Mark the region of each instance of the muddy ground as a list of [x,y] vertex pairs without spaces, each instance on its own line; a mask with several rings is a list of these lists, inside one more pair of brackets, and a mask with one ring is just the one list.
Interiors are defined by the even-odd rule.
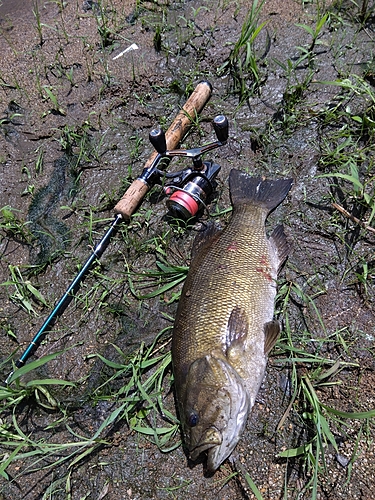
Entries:
[[[160,124],[166,129],[196,84],[206,78],[213,84],[213,96],[203,112],[201,123],[184,142],[189,148],[215,139],[210,122],[216,114],[225,114],[231,123],[229,144],[210,155],[222,167],[215,196],[207,212],[190,228],[175,227],[165,216],[167,210],[158,188],[145,200],[135,217],[117,235],[69,308],[38,349],[37,358],[65,349],[57,358],[28,374],[22,384],[38,379],[61,379],[75,383],[74,387],[51,386],[49,401],[39,390],[1,413],[2,464],[11,458],[15,437],[28,441],[0,479],[0,499],[92,499],[217,498],[229,500],[255,498],[273,499],[292,498],[340,499],[371,499],[375,485],[374,426],[371,412],[352,419],[325,413],[338,449],[328,439],[319,462],[318,484],[314,490],[313,479],[316,427],[313,405],[302,388],[311,383],[321,403],[346,413],[370,412],[375,408],[374,381],[374,230],[365,226],[373,206],[373,72],[374,30],[370,2],[329,2],[265,1],[258,24],[267,21],[253,44],[258,73],[247,72],[243,101],[234,87],[232,75],[218,72],[238,38],[252,2],[238,1],[203,2],[83,1],[23,2],[3,0],[0,9],[0,207],[8,207],[1,220],[0,303],[2,379],[12,369],[7,357],[15,350],[20,355],[108,226],[115,204],[131,181],[139,175],[152,149],[147,139],[150,129]],[[161,258],[174,265],[188,265],[192,240],[201,222],[213,217],[225,225],[229,203],[227,178],[231,167],[266,176],[292,176],[296,182],[286,202],[272,216],[270,225],[283,220],[293,251],[282,273],[277,311],[285,330],[271,357],[267,374],[244,435],[231,459],[212,477],[204,473],[204,462],[189,464],[176,432],[162,450],[133,427],[143,419],[141,403],[131,417],[105,422],[122,403],[121,388],[127,384],[128,372],[111,384],[107,382],[114,372],[95,355],[99,354],[119,364],[152,343],[159,332],[171,326],[176,307],[172,289],[158,297],[139,299],[132,293],[127,272],[136,280],[136,273],[156,268]],[[59,451],[36,463],[31,452],[44,444],[80,442],[81,436],[103,440],[64,461],[57,462],[70,451]],[[356,163],[363,190],[344,179],[318,177],[336,171],[344,153]],[[163,382],[163,407],[175,415],[169,367]],[[170,329],[166,331],[155,349],[168,355]],[[149,415],[148,425],[171,426],[171,419]],[[356,89],[324,83],[347,79],[359,85]],[[306,445],[300,456],[286,458],[278,454]],[[113,59],[134,42],[139,48]],[[44,296],[45,306],[31,290],[30,284]],[[318,23],[327,14],[326,22],[316,31]],[[99,437],[94,433],[107,422]],[[356,136],[351,150],[347,141]]]

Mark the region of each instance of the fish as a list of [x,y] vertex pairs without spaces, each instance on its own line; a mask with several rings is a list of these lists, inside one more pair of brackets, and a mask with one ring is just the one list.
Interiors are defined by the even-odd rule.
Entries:
[[205,451],[207,457],[207,471],[214,473],[235,448],[244,430],[249,413],[254,404],[264,376],[269,352],[275,344],[280,332],[279,322],[274,319],[274,306],[278,272],[289,254],[290,248],[282,225],[278,225],[267,238],[265,224],[268,216],[286,197],[293,183],[293,179],[279,179],[275,180],[250,176],[236,169],[232,169],[229,176],[229,188],[233,212],[228,225],[222,230],[211,224],[194,239],[190,268],[181,293],[172,334],[172,361],[176,401],[185,445],[193,462]]

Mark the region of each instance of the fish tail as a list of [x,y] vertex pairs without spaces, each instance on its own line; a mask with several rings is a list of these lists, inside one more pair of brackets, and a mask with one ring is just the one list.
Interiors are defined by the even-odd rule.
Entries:
[[229,178],[229,184],[232,203],[235,208],[242,205],[253,205],[261,207],[269,213],[279,205],[283,201],[290,189],[293,183],[293,179],[266,179],[262,177],[250,177],[245,173],[232,168]]

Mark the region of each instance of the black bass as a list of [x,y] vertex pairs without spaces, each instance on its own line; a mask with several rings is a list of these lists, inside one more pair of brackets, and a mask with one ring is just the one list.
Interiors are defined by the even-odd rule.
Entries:
[[196,237],[193,248],[192,262],[180,299],[172,337],[172,358],[177,402],[185,440],[192,460],[196,460],[201,452],[207,451],[207,469],[213,473],[230,454],[239,440],[263,379],[267,361],[267,355],[277,340],[280,329],[278,322],[273,319],[277,272],[287,257],[289,249],[282,225],[277,226],[270,237],[266,237],[265,222],[268,214],[282,202],[292,186],[292,179],[272,180],[251,177],[237,170],[231,170],[229,181],[230,192],[233,208],[233,215],[227,227],[221,232],[210,226]]

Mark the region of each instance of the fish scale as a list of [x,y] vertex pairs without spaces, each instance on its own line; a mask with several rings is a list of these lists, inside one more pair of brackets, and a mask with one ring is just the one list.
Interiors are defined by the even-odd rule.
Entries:
[[282,226],[277,227],[269,239],[266,235],[265,222],[268,214],[284,199],[292,184],[292,180],[268,180],[250,177],[236,170],[232,170],[230,176],[230,191],[233,207],[233,214],[227,227],[221,232],[210,226],[195,239],[191,266],[181,296],[175,322],[172,340],[172,356],[177,400],[185,441],[192,458],[196,459],[201,452],[208,451],[207,468],[213,472],[231,452],[238,441],[245,425],[248,413],[253,405],[264,375],[268,352],[278,337],[279,325],[273,320],[277,273],[288,252],[288,247]]

